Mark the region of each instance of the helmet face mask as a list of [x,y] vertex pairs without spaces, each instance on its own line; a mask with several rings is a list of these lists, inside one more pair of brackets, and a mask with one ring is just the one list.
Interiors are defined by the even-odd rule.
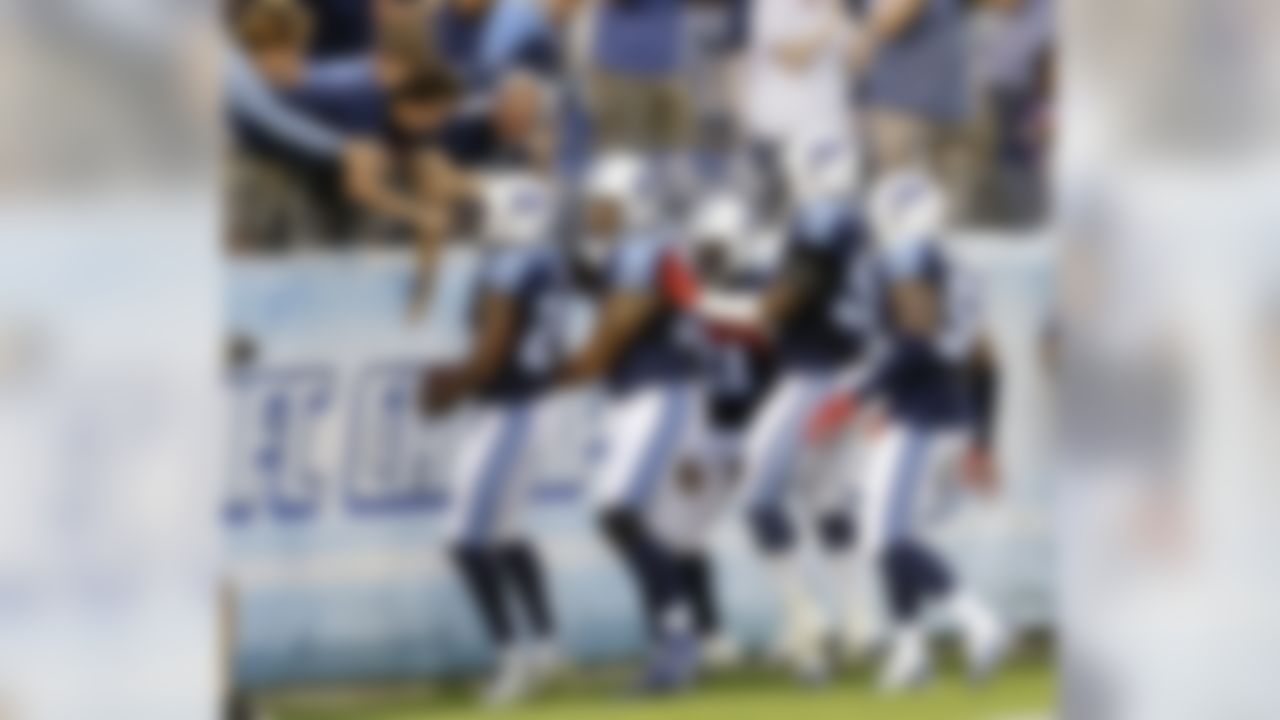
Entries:
[[692,220],[689,232],[692,258],[700,276],[712,282],[724,282],[734,269],[739,249],[746,240],[748,221],[746,208],[738,198],[728,194],[714,196],[704,201],[698,208]]
[[654,214],[649,195],[647,167],[638,157],[623,153],[606,154],[596,161],[589,171],[582,190],[580,224],[582,231],[575,253],[584,264],[594,269],[601,269],[614,244],[625,236],[646,226]]

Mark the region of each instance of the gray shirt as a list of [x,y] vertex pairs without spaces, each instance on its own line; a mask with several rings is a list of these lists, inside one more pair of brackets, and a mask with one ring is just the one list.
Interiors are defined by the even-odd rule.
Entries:
[[991,89],[1021,91],[1029,89],[1036,80],[1037,62],[1051,44],[1054,28],[1054,10],[1052,0],[1024,0],[1020,6],[1010,11],[987,11],[979,18],[975,48],[977,78],[980,86]]
[[[934,122],[959,122],[968,118],[972,105],[967,59],[965,10],[963,0],[926,0],[925,7],[911,25],[896,37],[882,46],[874,59],[867,78],[867,102],[870,107],[891,109],[915,115]],[[892,0],[876,0],[873,6]]]

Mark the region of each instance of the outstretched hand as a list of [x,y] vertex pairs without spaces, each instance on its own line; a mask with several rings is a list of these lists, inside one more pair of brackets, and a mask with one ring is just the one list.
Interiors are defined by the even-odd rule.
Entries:
[[967,450],[963,463],[963,482],[972,490],[986,497],[992,497],[999,492],[1000,480],[993,453],[989,448],[975,444]]
[[453,367],[441,367],[429,372],[421,389],[420,406],[424,414],[428,416],[436,416],[446,413],[458,404],[464,393],[464,387],[461,368]]

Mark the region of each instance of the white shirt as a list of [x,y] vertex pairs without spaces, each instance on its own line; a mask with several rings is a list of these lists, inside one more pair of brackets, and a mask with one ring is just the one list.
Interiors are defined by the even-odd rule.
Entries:
[[[744,60],[740,109],[745,131],[754,139],[786,143],[802,137],[843,135],[851,131],[846,44],[850,20],[838,0],[752,0],[749,23],[750,34]],[[793,68],[782,61],[779,49],[788,44],[808,41],[823,34],[827,37],[826,45],[805,67]]]

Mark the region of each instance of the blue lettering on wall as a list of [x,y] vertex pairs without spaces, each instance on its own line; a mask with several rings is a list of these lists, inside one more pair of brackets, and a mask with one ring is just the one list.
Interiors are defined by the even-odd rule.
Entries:
[[415,511],[436,508],[444,502],[443,479],[439,463],[448,459],[441,453],[432,453],[430,430],[417,411],[417,399],[423,372],[423,364],[410,362],[389,362],[368,366],[359,373],[354,382],[347,422],[347,451],[344,466],[344,498],[347,508],[358,514]]
[[314,463],[316,429],[332,407],[335,390],[335,372],[321,364],[287,368],[248,370],[235,377],[232,382],[230,487],[226,508],[228,520],[244,523],[264,511],[285,520],[303,520],[312,517],[321,506],[326,478]]

